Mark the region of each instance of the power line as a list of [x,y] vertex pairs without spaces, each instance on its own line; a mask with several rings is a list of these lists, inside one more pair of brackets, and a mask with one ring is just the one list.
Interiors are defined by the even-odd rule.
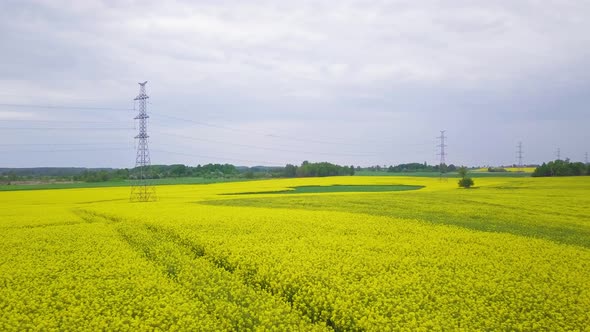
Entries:
[[[269,137],[280,138],[298,141],[325,144],[348,145],[362,145],[363,143],[355,144],[341,142],[346,138],[329,137],[330,139],[334,139],[338,141],[331,141],[304,139],[302,138],[263,132],[214,124],[201,121],[163,114],[155,112],[149,112],[152,114],[161,117],[183,122],[189,122],[197,125],[214,128],[234,131],[238,131],[246,133],[252,133],[263,136]],[[0,103],[0,106],[17,107],[42,108],[50,109],[93,110],[102,111],[106,110],[119,111],[133,111],[134,108],[101,107],[87,106],[57,105],[32,104]],[[425,145],[429,143],[415,143],[411,145]],[[381,140],[372,140],[376,142]],[[33,120],[37,122],[41,120]],[[75,123],[79,121],[71,121]]]
[[275,166],[280,167],[284,166],[284,163],[280,163],[272,161],[251,160],[247,159],[231,158],[215,156],[208,155],[194,154],[187,153],[183,152],[167,151],[169,150],[152,149],[154,151],[171,154],[189,156],[199,158],[219,159],[222,160],[235,161],[251,163],[257,163],[262,164],[268,166]]
[[217,144],[229,145],[241,147],[245,147],[263,150],[282,152],[313,154],[331,156],[346,156],[363,157],[374,156],[374,154],[354,154],[338,153],[318,152],[314,152],[299,150],[282,149],[245,144],[223,141],[217,141],[208,139],[200,138],[177,134],[166,133],[159,131],[154,131],[162,135],[177,137],[192,140],[212,143]]
[[13,153],[26,152],[43,153],[64,152],[74,152],[95,151],[110,151],[125,150],[127,151],[131,148],[97,148],[95,149],[56,149],[34,150],[6,150],[0,151],[0,152],[5,153]]
[[[312,153],[317,153],[313,152],[298,150],[291,150],[289,151],[290,147],[283,145],[277,145],[285,147],[280,150],[277,148],[270,148],[257,145],[253,145],[237,144],[233,142],[228,142],[218,141],[207,139],[199,138],[183,135],[170,133],[156,130],[155,132],[162,134],[162,135],[175,136],[194,140],[231,145],[238,145],[256,148],[265,149],[274,149],[278,151]],[[373,156],[377,155],[391,153],[388,151],[374,151],[374,150],[367,153],[339,153],[339,155],[356,156]],[[412,151],[425,151],[423,150],[417,150],[413,147],[425,145],[421,143],[402,143],[404,144],[397,144],[401,146],[411,147],[415,150]],[[176,127],[158,124],[159,127],[176,131],[178,129]],[[362,144],[363,150],[368,145]],[[334,155],[330,152],[324,153],[325,154]]]
[[304,139],[300,138],[274,134],[265,133],[257,131],[250,130],[246,130],[239,128],[213,124],[208,123],[189,119],[166,115],[154,112],[151,113],[162,117],[172,119],[179,121],[188,122],[201,126],[214,128],[237,132],[241,132],[258,135],[266,137],[278,138],[302,142],[321,144],[340,145],[354,145],[349,143],[337,142],[326,141],[310,139]]
[[[208,123],[206,122],[163,114],[155,112],[149,112],[161,117],[183,122],[189,122],[201,126],[238,132],[248,133],[268,137],[308,143],[336,145],[362,146],[366,143],[356,143],[342,142],[349,138],[341,138],[331,137],[337,141],[332,141],[313,139],[307,139],[279,134],[269,133],[252,130],[248,130],[234,127]],[[26,104],[4,103],[0,103],[0,106],[15,107],[41,108],[48,109],[77,110],[108,111],[133,111],[133,108],[98,107],[88,106],[55,105],[37,104]],[[55,121],[33,120],[20,120],[3,120],[6,121],[33,122],[43,122],[50,123],[54,122],[69,123],[100,123],[93,121]],[[429,143],[414,143],[406,145],[421,146],[426,145]],[[382,140],[369,140],[375,142],[389,142]],[[102,123],[110,123],[108,122],[99,122]]]
[[0,122],[15,122],[36,123],[69,123],[76,124],[74,123],[87,124],[120,124],[120,122],[110,121],[66,121],[44,120],[36,120],[16,119],[0,119]]
[[0,127],[0,130],[131,130],[135,128],[127,127],[122,127],[118,128],[114,127]]
[[[232,158],[217,156],[197,154],[193,154],[189,153],[158,149],[150,149],[154,151],[171,154],[188,156],[200,158],[218,159],[221,160],[236,161],[254,163],[258,163],[263,164],[267,166],[274,166],[281,167],[285,164],[273,161],[267,161],[247,159]],[[4,150],[0,151],[4,153],[32,152],[39,153],[67,152],[74,152],[97,151],[128,151],[132,148],[98,148],[90,149],[86,148],[82,149],[55,149],[33,150]],[[32,145],[39,145],[37,144],[29,144]]]
[[[338,138],[332,137],[335,141],[330,141],[304,138],[272,133],[262,132],[254,130],[250,130],[228,126],[213,124],[201,121],[185,118],[167,115],[152,111],[151,114],[161,117],[183,122],[189,122],[200,126],[213,128],[236,132],[240,132],[257,135],[265,137],[275,138],[307,143],[322,144],[345,146],[366,146],[366,142],[360,143],[355,143],[345,142],[349,138]],[[431,143],[406,143],[406,145],[419,146],[423,146]],[[375,142],[395,142],[397,141],[375,140],[369,140]]]
[[125,108],[103,107],[77,106],[64,106],[52,105],[30,104],[18,104],[4,103],[0,103],[0,106],[10,107],[33,108],[56,109],[79,110],[85,110],[118,111],[133,111],[133,108]]
[[103,145],[119,145],[122,143],[120,142],[114,142],[110,143],[106,142],[101,142],[99,143],[0,143],[0,146],[82,146]]
[[[239,131],[247,133],[252,133],[263,136],[281,138],[297,140],[303,140],[307,142],[311,140],[303,139],[299,138],[301,137],[296,137],[263,132],[243,129],[234,127],[208,123],[206,122],[190,119],[158,113],[159,112],[151,112],[151,114],[157,115],[166,118],[179,121],[186,122],[190,122],[195,124],[204,126],[209,127],[230,130],[235,131]],[[344,141],[351,139],[352,138],[346,137],[322,136],[314,135],[315,137],[324,138],[336,141],[327,141],[315,140],[311,142],[317,143],[330,144],[335,144],[342,145]],[[365,138],[364,142],[390,142],[386,140],[373,139],[366,140]],[[425,142],[423,143],[413,143],[407,145],[413,145],[417,146],[422,145],[429,145],[430,143]],[[226,119],[220,117],[216,117],[216,119],[226,121]],[[364,145],[364,143],[353,144],[347,143],[350,145]],[[147,102],[151,105],[153,103]]]
[[[251,133],[269,138],[275,138],[307,143],[337,145],[340,146],[361,146],[366,147],[365,143],[356,143],[342,142],[346,139],[340,138],[335,138],[338,142],[297,137],[275,134],[215,124],[163,114],[150,112],[156,116],[184,122],[188,122],[199,125],[213,128],[245,133]],[[346,156],[361,157],[374,156],[379,154],[379,152],[369,154],[343,153],[319,152],[313,152],[301,150],[272,148],[246,144],[201,139],[187,136],[163,133],[165,135],[175,136],[183,138],[208,142],[216,144],[221,144],[238,146],[271,151],[291,152],[312,154],[330,156]],[[0,103],[0,106],[40,108],[51,109],[78,110],[101,111],[109,110],[116,111],[125,111],[134,110],[134,108],[125,108],[103,107],[60,105],[28,104]],[[0,129],[11,130],[116,130],[127,130],[132,128],[83,127],[5,127]],[[17,119],[19,120],[3,120],[8,122],[13,121],[17,122],[46,123],[58,122],[63,123],[80,123],[78,124],[89,123],[95,124],[100,123],[116,123],[114,122],[78,121],[58,121]],[[404,146],[419,146],[424,145],[427,143],[405,143]],[[376,140],[380,142],[387,142],[384,140]]]
[[[245,133],[254,134],[266,137],[289,140],[293,141],[318,144],[323,144],[345,146],[364,146],[366,143],[357,143],[343,142],[348,138],[331,138],[337,141],[332,141],[313,139],[308,139],[279,134],[269,133],[215,124],[179,117],[163,114],[156,112],[149,112],[160,117],[183,122],[189,122],[201,126],[237,132],[241,132]],[[58,105],[33,104],[0,103],[0,106],[15,107],[23,107],[49,109],[78,110],[105,111],[105,110],[114,111],[133,111],[133,108],[98,107],[86,106]],[[427,143],[413,143],[408,145],[420,146],[429,144]],[[382,140],[370,140],[374,142],[387,142]],[[84,123],[84,121],[72,121],[69,123],[76,123],[74,122]],[[32,121],[40,122],[43,120],[33,120]],[[18,120],[25,122],[28,120]]]
[[6,96],[10,97],[23,98],[31,100],[41,100],[45,102],[49,102],[49,100],[55,100],[57,97],[61,100],[67,100],[75,102],[84,102],[88,103],[89,102],[94,103],[99,102],[103,102],[104,100],[95,99],[91,99],[74,96],[66,96],[60,95],[62,96],[35,94],[37,95],[28,95],[9,93],[1,92],[0,96]]
[[556,152],[557,160],[561,160],[561,152],[559,147],[558,147]]

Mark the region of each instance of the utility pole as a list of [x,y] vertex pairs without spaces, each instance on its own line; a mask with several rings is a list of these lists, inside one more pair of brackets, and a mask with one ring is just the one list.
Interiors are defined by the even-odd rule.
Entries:
[[587,166],[589,162],[588,161],[588,152],[586,152],[585,155],[585,163]]
[[440,131],[441,135],[436,138],[440,139],[440,144],[437,145],[437,147],[440,147],[440,151],[438,154],[440,157],[439,169],[440,173],[440,177],[441,181],[444,177],[446,181],[446,156],[445,147],[448,147],[445,143],[446,136],[445,135],[446,130],[442,130]]
[[522,142],[518,142],[518,147],[517,145],[518,151],[517,149],[518,165],[518,170],[519,172],[523,172],[523,162],[522,164],[523,155],[522,146]]
[[561,154],[560,149],[558,146],[556,154],[557,156],[557,160],[561,160]]
[[146,93],[146,87],[147,81],[138,84],[140,85],[139,95],[133,100],[138,101],[138,114],[134,119],[139,121],[139,132],[135,137],[138,141],[137,147],[135,167],[134,171],[139,172],[132,185],[130,197],[130,202],[144,202],[155,201],[156,199],[155,187],[148,183],[148,171],[151,163],[148,145],[147,120],[149,119],[146,108],[147,100],[149,97]]

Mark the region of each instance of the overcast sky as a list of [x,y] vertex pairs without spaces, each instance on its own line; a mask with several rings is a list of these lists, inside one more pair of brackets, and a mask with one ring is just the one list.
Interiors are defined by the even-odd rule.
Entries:
[[0,167],[69,166],[104,167],[134,167],[134,98],[138,93],[138,82],[148,80],[150,149],[153,164],[183,163],[193,165],[214,162],[246,165],[300,163],[304,160],[368,166],[412,162],[438,163],[436,136],[446,129],[448,163],[472,165],[504,165],[516,163],[516,144],[522,140],[525,164],[553,160],[559,147],[562,157],[582,162],[590,145],[590,1],[224,1],[13,1],[1,0],[0,13]]

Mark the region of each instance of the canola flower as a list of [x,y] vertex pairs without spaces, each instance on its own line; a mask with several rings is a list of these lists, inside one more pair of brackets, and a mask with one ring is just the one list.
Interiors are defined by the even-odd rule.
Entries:
[[[395,177],[337,177],[333,178],[277,180],[190,186],[159,186],[160,201],[152,204],[128,204],[126,188],[110,188],[0,193],[0,313],[0,330],[223,330],[339,330],[343,331],[434,330],[585,330],[590,324],[590,257],[589,180],[585,178],[535,179],[488,178],[478,180],[478,190],[456,190],[454,184],[427,178]],[[281,195],[270,194],[230,196],[225,193],[276,191],[299,185],[329,185],[333,184],[398,184],[421,185],[425,188],[410,192]]]
[[[503,169],[508,172],[515,172],[532,173],[535,171],[536,167],[521,167],[523,168],[517,167],[504,167]],[[487,167],[483,167],[483,168],[474,169],[473,171],[476,172],[488,172],[488,168]]]

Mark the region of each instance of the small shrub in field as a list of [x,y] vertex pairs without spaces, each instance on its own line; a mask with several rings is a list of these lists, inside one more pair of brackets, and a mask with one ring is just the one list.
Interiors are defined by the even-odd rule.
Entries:
[[465,166],[460,166],[462,167],[458,168],[458,173],[461,178],[458,182],[458,186],[465,188],[469,188],[473,186],[474,182],[471,178],[467,176],[468,170]]
[[474,183],[473,179],[468,177],[464,177],[458,181],[459,186],[465,188],[470,188]]

